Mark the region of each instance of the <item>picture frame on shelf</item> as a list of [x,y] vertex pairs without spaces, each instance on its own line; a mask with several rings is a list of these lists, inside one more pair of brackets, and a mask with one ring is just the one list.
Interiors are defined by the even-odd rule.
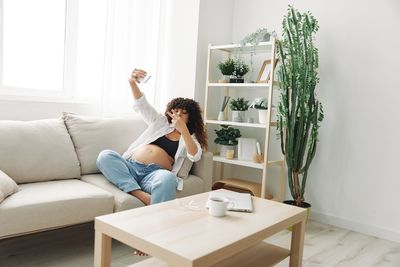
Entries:
[[257,139],[253,138],[243,138],[241,137],[237,139],[238,141],[238,159],[241,160],[246,160],[250,161],[252,160],[254,155],[257,154],[257,149],[256,147]]
[[[271,59],[267,60],[264,60],[263,64],[262,65],[256,81],[258,83],[268,83],[270,79],[270,73],[272,65],[271,63]],[[278,59],[275,59],[274,67],[277,65]]]

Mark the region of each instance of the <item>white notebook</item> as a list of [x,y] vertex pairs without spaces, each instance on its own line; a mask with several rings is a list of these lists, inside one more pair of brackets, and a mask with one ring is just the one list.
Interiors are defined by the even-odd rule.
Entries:
[[[222,189],[221,190],[211,191],[209,194],[208,198],[215,197],[225,198],[229,200],[229,201],[233,203],[232,207],[229,207],[229,210],[233,211],[252,212],[253,210],[252,198],[250,193],[240,193],[228,190]],[[206,205],[207,209],[209,206],[208,200],[206,204]]]

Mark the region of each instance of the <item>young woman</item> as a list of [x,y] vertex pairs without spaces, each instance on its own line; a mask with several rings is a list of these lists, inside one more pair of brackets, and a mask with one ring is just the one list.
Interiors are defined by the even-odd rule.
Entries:
[[135,69],[128,80],[130,85],[134,100],[133,108],[148,125],[146,131],[134,142],[130,146],[126,152],[121,156],[116,152],[111,150],[105,150],[100,153],[97,160],[97,166],[107,179],[122,190],[131,194],[147,205],[174,199],[177,187],[182,188],[182,180],[176,176],[186,156],[193,162],[200,160],[202,154],[202,150],[207,148],[207,138],[199,104],[194,100],[186,98],[175,98],[169,102],[164,115],[160,114],[149,104],[137,85],[138,79],[143,78],[146,74],[144,70]]

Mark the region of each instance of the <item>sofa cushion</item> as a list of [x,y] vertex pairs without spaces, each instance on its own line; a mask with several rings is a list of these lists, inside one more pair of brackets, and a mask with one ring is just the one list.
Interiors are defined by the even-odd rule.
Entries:
[[101,151],[107,149],[113,150],[121,154],[126,151],[130,144],[146,129],[147,125],[141,120],[135,119],[108,119],[104,118],[80,116],[69,113],[63,113],[63,117],[74,144],[81,166],[81,173],[84,174],[98,173],[99,171],[96,166],[96,159]]
[[0,170],[0,203],[7,197],[11,195],[19,190],[18,185],[6,174]]
[[177,174],[177,176],[183,179],[184,179],[188,178],[189,174],[190,171],[193,165],[193,162],[186,157],[180,169]]
[[[140,207],[145,205],[138,199],[129,194],[124,192],[108,181],[103,175],[99,174],[91,174],[89,175],[83,175],[81,179],[86,182],[97,186],[113,194],[115,203],[114,206],[114,212]],[[188,177],[183,180],[184,186],[183,184],[184,191],[177,191],[177,198],[184,197],[204,192],[204,183],[202,179],[197,176],[193,175],[188,175]]]
[[140,207],[145,206],[140,200],[133,196],[128,193],[126,193],[118,188],[114,185],[109,182],[102,174],[90,174],[88,175],[83,175],[81,179],[86,182],[99,187],[110,193],[114,195],[114,212]]
[[21,190],[4,200],[0,206],[0,237],[10,236],[65,226],[80,223],[92,221],[96,216],[112,213],[114,204],[113,195],[97,187],[76,179],[69,180],[43,182],[24,184],[20,185]]
[[180,198],[201,193],[205,192],[204,191],[204,184],[203,179],[200,178],[200,177],[190,174],[189,175],[186,179],[183,180],[183,186],[184,190],[182,191],[177,191],[177,193],[176,197],[179,198]]
[[73,178],[80,178],[80,171],[79,162],[73,144],[65,126],[64,121],[61,119],[50,119],[31,121],[14,121],[0,120],[0,169],[6,173],[17,183],[24,183]]

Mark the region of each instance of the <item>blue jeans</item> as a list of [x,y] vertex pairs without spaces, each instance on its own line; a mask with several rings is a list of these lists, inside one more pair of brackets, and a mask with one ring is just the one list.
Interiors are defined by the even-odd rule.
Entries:
[[176,176],[171,172],[162,168],[158,165],[152,163],[147,165],[135,160],[130,159],[126,160],[120,156],[117,152],[110,150],[104,150],[98,156],[96,164],[98,168],[108,180],[123,191],[128,193],[135,190],[141,190],[150,194],[151,194],[151,204],[158,203],[174,199],[176,195],[176,189],[177,185]]

